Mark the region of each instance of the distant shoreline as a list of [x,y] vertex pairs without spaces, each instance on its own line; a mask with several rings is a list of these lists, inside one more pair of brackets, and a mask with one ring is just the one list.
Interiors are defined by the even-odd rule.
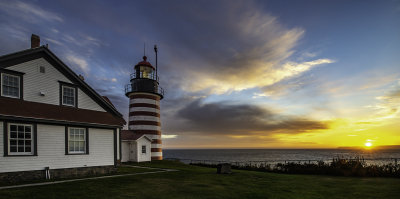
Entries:
[[[381,146],[375,146],[370,149],[374,150],[390,149],[400,149],[400,145],[383,145]],[[356,146],[353,146],[349,147],[339,147],[336,149],[364,149],[366,148]]]
[[[367,149],[365,147],[353,146],[349,146],[347,147],[325,148],[164,148],[164,150],[335,150],[339,149],[354,150],[363,150]],[[371,150],[393,149],[400,149],[400,145],[383,145],[381,146],[377,146],[371,147]]]

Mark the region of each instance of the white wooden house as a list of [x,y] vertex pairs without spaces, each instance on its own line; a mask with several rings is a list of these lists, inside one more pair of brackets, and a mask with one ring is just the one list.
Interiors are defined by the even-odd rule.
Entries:
[[151,161],[151,149],[152,139],[151,139],[144,134],[137,133],[131,130],[122,130],[121,133],[121,152],[122,156],[121,158],[121,162],[142,162]]
[[45,176],[45,169],[50,170],[51,177],[65,177],[71,175],[80,175],[111,172],[120,160],[120,131],[126,122],[109,100],[101,96],[45,46],[40,46],[40,40],[38,36],[32,35],[30,49],[0,56],[0,180],[19,180],[39,178]]

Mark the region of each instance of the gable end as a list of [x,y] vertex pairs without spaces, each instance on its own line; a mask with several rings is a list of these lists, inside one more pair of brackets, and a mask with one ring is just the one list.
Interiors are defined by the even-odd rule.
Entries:
[[36,59],[43,58],[49,63],[53,66],[67,78],[75,85],[83,91],[87,95],[97,103],[102,108],[118,117],[122,117],[122,114],[117,111],[116,108],[111,105],[93,89],[85,82],[78,77],[74,72],[46,47],[42,46],[40,47],[26,50],[6,55],[0,56],[0,70],[8,70],[5,68],[15,65],[27,62]]

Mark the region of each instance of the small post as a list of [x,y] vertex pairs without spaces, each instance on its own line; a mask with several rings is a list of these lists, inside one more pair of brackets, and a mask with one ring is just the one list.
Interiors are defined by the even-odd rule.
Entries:
[[45,167],[45,169],[46,179],[50,179],[51,178],[50,175],[50,168],[49,167]]
[[158,57],[157,56],[158,52],[157,45],[154,45],[154,49],[156,56],[156,81],[158,81]]

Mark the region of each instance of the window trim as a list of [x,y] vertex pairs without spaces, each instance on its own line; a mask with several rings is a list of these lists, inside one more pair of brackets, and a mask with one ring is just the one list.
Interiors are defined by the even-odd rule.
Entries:
[[[44,65],[40,65],[39,68],[39,73],[45,74],[46,72],[46,67]],[[43,73],[42,71],[43,68]]]
[[[71,126],[65,126],[65,155],[85,155],[89,154],[89,128],[85,127]],[[70,130],[71,128],[80,129],[84,129],[85,131],[85,152],[70,152],[69,149],[69,138]]]
[[[7,97],[17,99],[23,99],[23,75],[26,73],[23,73],[16,71],[5,69],[0,69],[0,96],[5,97]],[[4,74],[17,77],[19,78],[19,96],[17,97],[13,96],[3,95],[3,89],[2,91],[3,81],[3,74]]]
[[[38,155],[37,148],[37,124],[35,123],[29,123],[17,121],[4,121],[3,124],[3,130],[4,134],[3,138],[4,152],[4,157],[13,157],[32,156],[36,156]],[[31,136],[31,140],[32,148],[31,153],[25,153],[27,152],[22,153],[16,152],[10,152],[10,125],[13,125],[11,124],[18,125],[30,125],[31,127],[31,131],[32,135]]]
[[[75,107],[76,95],[75,97],[76,93],[75,95],[76,91],[76,88],[75,87],[65,86],[67,85],[63,85],[61,86],[62,98],[62,105],[64,106],[68,106]],[[68,101],[67,99],[65,103],[64,100],[64,90],[67,90],[65,89],[69,89],[73,90],[72,92],[74,96],[72,97],[73,99],[73,104],[68,104],[67,101]],[[66,97],[70,97],[72,96],[67,96],[66,94]]]
[[[59,103],[61,106],[72,107],[78,108],[78,86],[74,84],[64,82],[60,81],[59,82],[60,86],[59,87]],[[63,87],[69,87],[74,89],[75,90],[74,95],[75,93],[74,100],[74,105],[70,105],[66,104],[63,103]]]
[[[147,154],[147,149],[146,145],[142,145],[142,149],[141,150],[142,154]],[[144,153],[143,151],[144,148]]]

